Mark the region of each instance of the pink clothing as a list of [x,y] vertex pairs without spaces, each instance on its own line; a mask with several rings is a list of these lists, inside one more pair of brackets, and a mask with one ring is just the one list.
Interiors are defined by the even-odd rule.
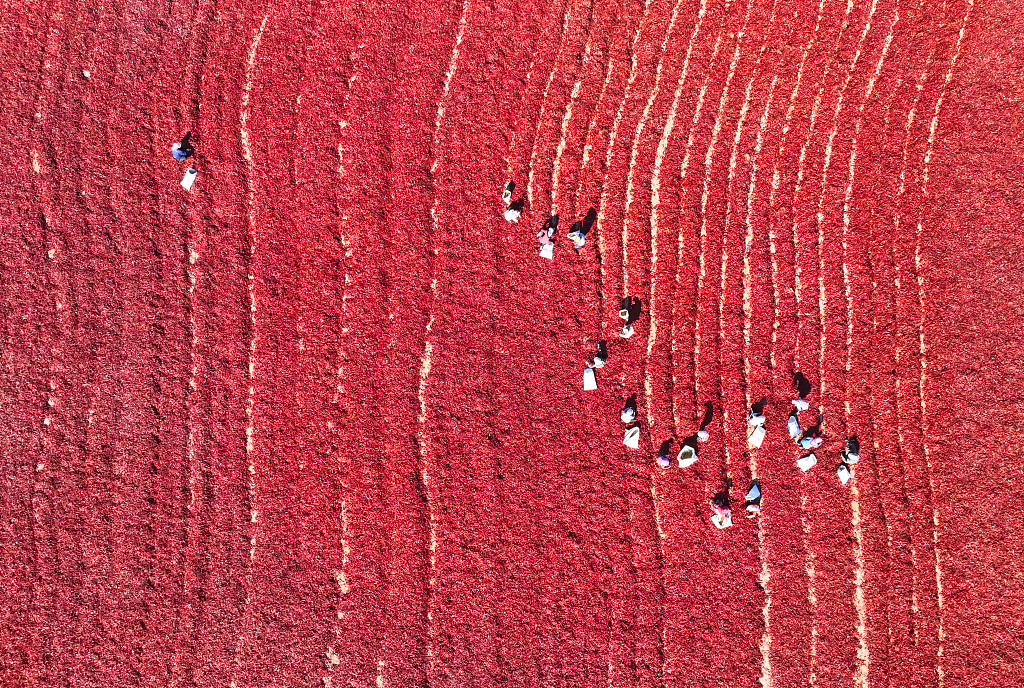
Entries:
[[721,505],[711,500],[711,507],[714,514],[723,517],[729,516],[731,512],[729,508]]

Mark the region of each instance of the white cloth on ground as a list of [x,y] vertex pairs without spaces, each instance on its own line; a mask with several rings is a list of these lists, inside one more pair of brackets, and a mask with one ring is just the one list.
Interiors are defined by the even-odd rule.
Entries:
[[807,455],[798,459],[797,464],[802,471],[806,472],[816,465],[817,461],[817,457],[813,452]]
[[766,429],[764,425],[757,425],[751,429],[748,435],[748,446],[751,448],[760,448],[766,433]]

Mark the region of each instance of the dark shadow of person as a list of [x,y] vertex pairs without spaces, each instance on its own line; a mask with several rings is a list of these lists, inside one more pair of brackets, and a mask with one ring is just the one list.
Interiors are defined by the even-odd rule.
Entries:
[[710,401],[706,401],[705,406],[704,414],[698,430],[705,430],[707,426],[711,423],[714,413],[714,404]]
[[804,399],[811,393],[811,382],[799,371],[794,373],[793,377],[795,386],[797,387],[798,393],[798,398]]
[[671,451],[673,439],[667,439],[661,443],[659,450],[659,456],[668,456]]
[[815,425],[812,426],[803,431],[802,437],[813,437],[820,436],[821,430],[821,425],[823,420],[823,416],[820,413],[816,421]]
[[597,216],[597,211],[591,206],[581,224],[581,232],[584,236],[591,230],[596,222]]

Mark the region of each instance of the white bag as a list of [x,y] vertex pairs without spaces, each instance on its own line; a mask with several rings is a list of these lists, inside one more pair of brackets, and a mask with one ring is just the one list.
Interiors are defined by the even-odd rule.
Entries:
[[846,464],[840,464],[837,470],[837,475],[842,484],[846,484],[851,478],[851,472]]
[[787,425],[789,436],[793,439],[797,439],[801,433],[801,429],[798,421],[795,416],[791,416],[788,418]]
[[761,496],[760,490],[757,484],[755,483],[748,492],[745,496],[745,501],[751,502],[757,499]]
[[180,184],[186,191],[190,191],[198,172],[195,168],[190,167],[185,172]]
[[583,387],[585,391],[596,390],[597,388],[596,377],[593,368],[588,367],[584,369],[583,380]]
[[748,446],[751,448],[760,448],[761,445],[766,434],[766,429],[764,425],[758,425],[752,429],[748,436]]
[[798,459],[797,464],[802,471],[806,472],[816,465],[817,461],[817,457],[813,452],[807,455]]
[[631,427],[626,430],[624,436],[623,444],[632,449],[637,449],[639,444],[640,432],[640,427]]
[[690,466],[697,462],[698,458],[697,453],[690,445],[684,445],[680,450],[677,456],[677,461],[678,467],[682,469]]
[[539,255],[544,258],[551,260],[553,260],[553,250],[554,246],[551,242],[541,245]]

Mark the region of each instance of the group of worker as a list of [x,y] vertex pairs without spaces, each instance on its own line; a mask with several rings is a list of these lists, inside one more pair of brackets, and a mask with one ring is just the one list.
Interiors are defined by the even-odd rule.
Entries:
[[[815,452],[824,442],[821,429],[823,417],[819,414],[811,425],[805,428],[801,425],[800,414],[809,410],[810,404],[807,399],[811,392],[811,383],[801,372],[795,372],[794,385],[797,391],[787,421],[787,429],[790,437],[804,453],[795,462],[804,473],[817,464],[818,458]],[[697,431],[683,440],[675,457],[677,466],[682,469],[697,463],[700,444],[709,439],[708,427],[713,417],[714,409],[712,402],[707,401],[703,417]],[[752,450],[760,448],[767,433],[767,421],[765,415],[766,397],[751,405],[747,418],[748,447]],[[638,449],[641,431],[637,416],[637,397],[634,393],[626,402],[619,415],[624,427],[623,444],[632,449]],[[713,524],[720,529],[733,525],[728,495],[733,482],[729,479],[725,488],[714,495],[710,502]],[[621,337],[628,340],[635,333],[634,324],[643,311],[639,297],[625,296],[618,314],[623,321]],[[851,466],[859,461],[859,443],[855,435],[846,440],[837,469],[837,477],[844,485],[852,478]],[[554,255],[554,239],[559,223],[559,215],[551,214],[536,233],[541,257],[552,260]],[[586,362],[583,378],[584,390],[597,389],[596,370],[604,367],[608,357],[607,341],[601,341],[595,354]],[[576,221],[568,235],[577,250],[585,244],[586,236],[596,221],[596,212],[592,207],[584,219]],[[503,191],[502,200],[506,205],[505,220],[518,223],[526,200],[511,200],[516,184],[510,180]],[[755,478],[746,493],[742,507],[750,519],[760,513],[762,494],[761,484]],[[672,438],[661,443],[654,463],[666,470],[671,466]]]

